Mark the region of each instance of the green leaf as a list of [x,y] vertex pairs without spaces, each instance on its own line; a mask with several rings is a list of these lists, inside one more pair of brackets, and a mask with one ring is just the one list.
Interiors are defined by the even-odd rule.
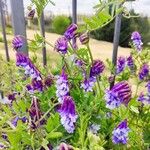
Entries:
[[51,132],[45,137],[48,139],[57,139],[62,137],[64,135],[60,132]]
[[130,109],[131,111],[136,113],[139,114],[139,112],[138,108],[134,106],[130,106]]
[[55,114],[51,114],[50,118],[47,120],[46,129],[49,133],[50,132],[55,129],[60,125],[59,116],[59,114],[57,113]]

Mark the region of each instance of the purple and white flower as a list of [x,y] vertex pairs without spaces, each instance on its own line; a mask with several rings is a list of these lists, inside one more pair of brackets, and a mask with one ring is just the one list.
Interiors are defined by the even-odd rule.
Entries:
[[100,125],[96,124],[91,124],[89,130],[90,128],[90,132],[94,133],[92,134],[97,134],[100,129]]
[[149,104],[150,104],[150,82],[149,80],[146,86],[147,88],[147,92],[145,95],[142,91],[138,98],[138,102],[139,101],[146,105]]
[[104,70],[105,67],[103,62],[100,60],[95,60],[92,65],[91,69],[90,70],[90,77],[97,76],[101,74]]
[[114,129],[112,133],[112,142],[115,144],[127,144],[128,138],[128,134],[130,130],[127,124],[127,120],[122,121],[117,127],[117,128]]
[[120,56],[117,61],[117,67],[116,74],[120,74],[124,69],[126,65],[126,61],[125,57]]
[[142,92],[141,93],[138,98],[137,100],[146,105],[149,104],[150,104],[150,96],[145,94]]
[[67,40],[64,36],[59,38],[58,39],[55,44],[55,49],[62,54],[66,54],[68,49],[68,41]]
[[146,86],[147,88],[148,95],[150,96],[150,80],[149,80]]
[[18,35],[15,37],[14,38],[12,41],[12,45],[15,50],[17,50],[22,47],[24,43],[23,39],[24,38],[19,35]]
[[141,80],[145,80],[145,78],[147,78],[149,74],[149,65],[148,64],[144,64],[141,68],[139,72],[139,79]]
[[19,68],[20,67],[24,68],[25,72],[26,77],[27,76],[29,76],[33,79],[40,80],[42,79],[39,71],[27,56],[22,53],[17,52],[16,55],[16,64]]
[[92,92],[93,91],[93,87],[94,87],[96,81],[96,77],[90,77],[87,79],[86,77],[85,80],[84,79],[83,83],[81,83],[81,89],[82,87],[85,92],[90,92],[91,91]]
[[62,70],[62,74],[59,76],[57,76],[56,86],[57,90],[56,91],[56,96],[58,97],[58,101],[61,103],[63,103],[63,100],[64,96],[70,95],[69,94],[69,86],[68,77],[64,70]]
[[67,29],[64,34],[64,36],[65,36],[67,40],[69,40],[73,39],[76,35],[78,33],[76,33],[78,26],[75,24],[71,24]]
[[64,96],[64,99],[62,104],[59,110],[58,111],[61,117],[61,123],[64,127],[68,133],[73,133],[75,129],[75,124],[78,117],[78,116],[75,109],[75,104],[72,97],[70,96]]
[[114,85],[112,89],[110,90],[107,89],[106,92],[105,97],[106,103],[106,107],[110,109],[113,109],[118,107],[122,104],[128,105],[129,102],[131,98],[131,94],[132,94],[131,88],[128,83],[129,82],[123,81],[121,82],[120,82]]
[[129,67],[131,71],[134,71],[135,67],[134,62],[131,54],[127,59],[127,66]]
[[61,143],[58,149],[59,150],[73,150],[72,146],[68,145],[65,143]]
[[142,50],[142,46],[143,44],[141,38],[141,34],[140,36],[139,32],[136,31],[132,33],[131,38],[131,39],[133,43],[133,47],[134,46],[136,50],[141,51]]

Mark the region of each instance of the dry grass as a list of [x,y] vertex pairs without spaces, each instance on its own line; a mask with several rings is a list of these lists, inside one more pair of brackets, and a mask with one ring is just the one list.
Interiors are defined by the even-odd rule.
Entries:
[[[95,39],[91,39],[90,44],[92,52],[94,58],[98,58],[104,60],[108,59],[107,58],[111,59],[112,55],[113,44],[109,42],[94,40]],[[52,33],[46,33],[46,40],[51,43],[54,44],[56,40],[60,37],[60,35]],[[51,47],[47,46],[47,49],[48,57],[53,60],[57,61],[58,55]],[[130,48],[125,48],[119,47],[118,50],[118,55],[122,55],[125,56],[129,55],[130,51]],[[34,34],[38,33],[38,31],[28,30],[27,31],[27,37],[28,39],[32,39],[34,38]],[[15,52],[12,50],[11,45],[10,43],[9,46],[9,51],[11,59],[14,59],[15,57]],[[4,46],[3,43],[0,43],[0,54],[2,54],[4,58],[5,56]],[[8,44],[9,43],[12,41],[13,36],[11,35],[7,35]],[[42,57],[41,53],[39,52],[38,54],[40,59]]]

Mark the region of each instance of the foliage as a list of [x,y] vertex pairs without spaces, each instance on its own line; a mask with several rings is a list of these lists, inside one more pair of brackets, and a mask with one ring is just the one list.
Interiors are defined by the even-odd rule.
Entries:
[[[76,37],[77,25],[71,24],[72,30],[66,31],[62,38],[58,39],[54,46],[38,34],[35,35],[29,46],[31,47],[34,52],[46,44],[48,44],[58,52],[61,57],[60,64],[53,69],[49,69],[49,67],[42,67],[38,59],[35,59],[36,53],[32,59],[19,52],[16,52],[16,66],[14,62],[5,62],[1,57],[0,62],[1,73],[0,71],[0,93],[2,93],[0,100],[0,146],[4,149],[16,150],[20,149],[37,150],[46,150],[53,149],[59,150],[63,149],[86,150],[125,149],[146,149],[150,147],[150,132],[149,128],[150,124],[150,119],[149,86],[146,86],[150,79],[149,70],[142,69],[144,65],[149,63],[150,57],[150,49],[144,47],[140,50],[137,49],[139,42],[135,41],[131,42],[132,49],[131,54],[133,60],[129,62],[127,58],[125,58],[125,64],[123,70],[118,74],[115,69],[120,65],[114,66],[110,60],[105,61],[105,71],[104,68],[104,63],[94,59],[91,53],[87,31],[82,38],[81,32],[80,40],[82,44],[84,39],[84,45],[75,47],[71,42],[75,35]],[[108,105],[107,98],[113,98],[113,101],[122,102],[113,109],[106,107]],[[124,145],[123,143],[116,144],[112,139],[113,135],[117,129],[117,136],[122,137],[121,141],[125,141]],[[107,94],[119,83],[121,83],[110,97]],[[110,83],[112,83],[111,77],[115,78],[116,83],[110,90]],[[144,95],[144,100],[139,100],[139,95],[142,90]],[[85,86],[86,82],[88,78],[93,79],[92,82]],[[86,86],[93,86],[90,90],[86,92]],[[105,19],[102,26],[110,21]],[[119,124],[123,121],[128,123],[124,125]],[[128,129],[127,126],[129,127],[129,134],[124,132]],[[68,128],[74,128],[72,130],[68,132]],[[133,87],[132,90],[132,94],[129,85]],[[64,96],[61,102],[60,99],[62,95]],[[91,74],[94,70],[96,75]],[[103,16],[108,15],[103,12]],[[31,89],[27,88],[30,84]],[[93,29],[93,24],[92,26],[89,28]],[[128,102],[125,101],[127,98]]]
[[71,22],[69,18],[65,16],[61,15],[62,16],[56,16],[53,20],[52,24],[53,32],[60,34],[63,34]]
[[[147,17],[141,17],[137,16],[139,17],[132,17],[130,18],[122,17],[121,30],[120,36],[120,40],[119,44],[124,47],[129,47],[130,36],[132,32],[137,30],[138,31],[142,34],[142,38],[145,46],[149,42],[150,36],[150,25]],[[91,32],[91,36],[96,39],[98,40],[102,40],[106,41],[113,42],[114,28],[115,24],[115,20],[114,19],[111,23],[102,28],[100,28]],[[133,10],[130,13],[136,16],[138,15],[136,14],[135,14]]]

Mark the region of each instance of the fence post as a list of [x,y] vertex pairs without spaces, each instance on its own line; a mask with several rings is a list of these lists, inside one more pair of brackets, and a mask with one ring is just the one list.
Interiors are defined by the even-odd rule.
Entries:
[[72,0],[72,22],[76,24],[77,22],[77,0]]
[[[72,23],[77,24],[77,0],[72,0]],[[74,38],[73,37],[72,42],[74,49],[78,48],[77,47],[76,42],[76,38]]]
[[12,19],[12,24],[14,32],[14,35],[21,35],[25,37],[24,39],[24,43],[23,47],[19,49],[19,51],[23,51],[22,52],[28,55],[27,43],[26,36],[26,24],[24,15],[24,11],[23,0],[10,0],[11,5]]
[[[43,38],[45,39],[45,29],[44,16],[44,11],[43,11],[40,17],[40,31]],[[47,60],[46,51],[46,47],[45,42],[44,42],[42,50],[43,60],[43,66],[46,66],[47,64]]]
[[[121,26],[121,22],[122,14],[118,14],[115,19],[115,29],[114,33],[113,46],[113,47],[112,62],[115,68],[116,68],[117,60],[118,49],[119,43],[120,34]],[[115,80],[115,76],[114,74],[114,79],[112,83],[110,85],[110,89],[114,86]]]
[[6,55],[6,60],[9,61],[10,59],[8,49],[7,41],[5,28],[6,28],[5,18],[3,12],[3,7],[4,5],[2,0],[0,0],[0,12],[1,20],[2,30],[4,43]]

